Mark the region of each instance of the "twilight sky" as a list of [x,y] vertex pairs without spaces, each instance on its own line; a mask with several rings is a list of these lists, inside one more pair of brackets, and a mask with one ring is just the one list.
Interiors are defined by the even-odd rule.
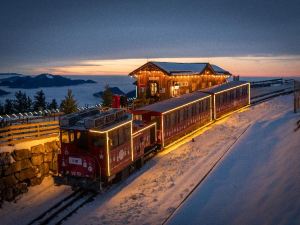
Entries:
[[207,1],[195,0],[168,0],[139,0],[135,1],[125,0],[81,0],[2,0],[0,4],[0,72],[16,72],[28,74],[35,74],[45,72],[60,74],[126,74],[148,60],[155,60],[189,62],[209,62],[221,66],[235,74],[250,75],[300,75],[300,0],[211,0]]

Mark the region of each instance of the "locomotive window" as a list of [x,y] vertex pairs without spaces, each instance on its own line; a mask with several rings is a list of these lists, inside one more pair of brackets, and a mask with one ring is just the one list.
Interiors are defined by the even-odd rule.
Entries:
[[92,137],[92,142],[93,146],[98,147],[105,147],[106,143],[106,138],[104,134],[93,134]]
[[75,138],[74,135],[74,131],[69,131],[69,143],[73,143]]
[[76,131],[76,142],[78,147],[84,149],[88,149],[88,133],[85,131],[79,132],[81,131]]
[[69,137],[68,132],[69,131],[61,130],[61,142],[64,143],[69,143]]
[[76,138],[77,140],[80,139],[81,133],[82,132],[78,131],[76,133]]

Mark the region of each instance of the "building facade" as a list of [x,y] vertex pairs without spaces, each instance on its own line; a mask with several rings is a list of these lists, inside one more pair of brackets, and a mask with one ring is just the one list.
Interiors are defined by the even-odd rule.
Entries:
[[151,103],[174,97],[206,88],[226,82],[231,75],[229,72],[215,65],[207,63],[188,63],[154,62],[148,62],[135,70],[129,74],[136,79],[137,95],[137,99],[148,99]]

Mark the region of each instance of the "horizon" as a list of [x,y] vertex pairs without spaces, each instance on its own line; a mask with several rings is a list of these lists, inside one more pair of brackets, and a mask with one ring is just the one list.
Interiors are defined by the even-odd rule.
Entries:
[[150,60],[178,62],[208,62],[219,66],[235,75],[248,76],[300,76],[300,47],[299,42],[300,28],[299,3],[295,0],[286,1],[282,0],[274,1],[269,0],[261,1],[246,0],[240,3],[235,0],[212,0],[204,4],[200,1],[192,0],[185,1],[175,0],[170,4],[168,0],[136,1],[105,1],[91,0],[87,1],[79,0],[70,1],[64,0],[25,1],[11,0],[4,0],[0,10],[0,71],[33,74],[47,73],[65,75],[125,75]]
[[[83,60],[76,62],[61,62],[55,66],[55,65],[30,66],[31,70],[26,69],[26,67],[21,71],[2,72],[5,73],[17,73],[25,75],[31,75],[33,76],[45,73],[56,75],[75,76],[123,76],[127,75],[132,71],[149,61],[154,61],[188,63],[200,63],[209,62],[210,64],[214,64],[221,67],[235,75],[246,77],[248,76],[253,77],[296,77],[300,76],[300,57],[290,56],[273,57],[271,56],[266,57],[258,56],[248,56],[244,57],[215,57],[171,58],[132,59],[122,59],[100,60]],[[274,69],[270,71],[270,67]],[[278,72],[273,73],[274,70]]]

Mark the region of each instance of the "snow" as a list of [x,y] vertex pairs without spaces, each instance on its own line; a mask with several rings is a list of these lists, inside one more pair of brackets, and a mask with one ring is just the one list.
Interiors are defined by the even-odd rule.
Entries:
[[[294,133],[295,123],[299,118],[299,114],[292,114],[292,95],[277,98],[234,114],[209,126],[178,144],[165,150],[146,163],[142,169],[136,172],[124,181],[113,186],[105,193],[97,196],[95,200],[81,209],[74,215],[64,224],[161,224],[175,212],[169,223],[174,224],[234,224],[299,224],[300,198],[300,181],[299,177],[300,165],[300,153],[294,150],[299,149],[299,131]],[[64,186],[56,187],[49,181],[50,187],[43,192],[44,187],[33,187],[17,203],[6,203],[0,211],[1,223],[6,224],[20,224],[20,218],[25,221],[36,216],[68,193],[70,189]],[[195,188],[197,184],[223,156],[225,157],[189,198],[189,192]],[[175,210],[187,196],[188,199],[179,210]]]
[[286,225],[300,224],[300,156],[299,152],[300,146],[300,133],[294,131],[299,115],[292,113],[292,97],[281,97],[282,102],[272,101],[278,104],[265,104],[259,107],[265,106],[270,113],[270,115],[262,117],[253,124],[233,148],[228,156],[208,178],[195,191],[175,214],[167,224],[183,224],[187,221],[191,224],[266,224]]
[[50,79],[51,79],[55,78],[51,75],[50,74],[46,74],[46,77]]
[[184,71],[187,72],[201,73],[207,65],[207,63],[182,63],[164,62],[150,62],[152,63],[163,69],[169,73],[179,73]]
[[68,195],[72,192],[71,188],[66,186],[54,186],[53,179],[49,176],[44,179],[41,185],[30,187],[28,193],[24,194],[15,202],[4,202],[0,211],[1,224],[6,225],[16,225],[27,224],[38,215],[39,215],[45,211],[53,205]]
[[[264,165],[264,160],[270,159],[263,152],[263,148],[269,149],[269,145],[268,138],[275,140],[279,140],[280,131],[275,137],[268,137],[268,133],[262,128],[273,121],[279,120],[276,127],[273,127],[269,132],[276,128],[280,127],[282,122],[291,119],[295,120],[295,116],[291,113],[292,109],[292,101],[291,96],[284,96],[271,101],[263,103],[240,113],[233,114],[229,118],[219,121],[206,129],[200,136],[195,135],[195,142],[191,142],[191,137],[184,140],[187,142],[180,146],[176,146],[163,152],[149,162],[138,172],[121,184],[113,188],[102,196],[97,197],[95,201],[78,212],[75,216],[68,220],[66,224],[153,224],[160,224],[167,219],[180,203],[218,160],[228,151],[240,135],[243,135],[248,137],[249,133],[256,133],[260,135],[258,140],[267,140],[266,144],[262,144],[253,154],[247,153],[243,158],[242,162],[252,162],[262,156],[261,160],[256,162],[254,165]],[[219,193],[213,192],[211,196],[218,194],[218,198],[214,198],[217,205],[217,199],[230,199],[225,190]],[[249,175],[245,173],[236,178],[232,176],[231,187],[235,187],[235,191],[239,191],[239,186],[232,186],[236,183],[236,179]],[[266,192],[270,186],[259,183],[259,186],[253,185],[253,187],[260,188]],[[177,224],[186,224],[189,219],[190,214],[184,218]],[[292,121],[283,128],[286,130],[292,126]],[[272,175],[275,169],[266,171],[267,174]],[[218,188],[222,182],[220,181],[214,185]],[[246,142],[249,138],[243,138],[241,143]],[[244,198],[252,193],[243,193]],[[246,134],[241,134],[248,129],[251,129]],[[266,208],[272,205],[269,201],[269,204],[264,206]],[[196,215],[201,214],[201,213],[193,211]],[[281,172],[277,179],[283,176]],[[235,208],[241,208],[241,207],[235,204]],[[292,140],[295,140],[295,136],[291,136]],[[296,154],[290,150],[289,154]],[[259,203],[258,205],[263,203],[263,198]],[[291,191],[292,186],[286,190]],[[212,212],[209,217],[214,217]],[[288,119],[282,119],[287,115]],[[291,174],[295,175],[296,170]],[[287,135],[286,140],[290,140]],[[256,142],[254,146],[259,146]],[[248,184],[238,184],[244,186]],[[243,202],[239,201],[242,206]],[[248,163],[249,167],[252,163]],[[254,179],[255,175],[251,177]]]
[[16,144],[12,146],[1,146],[0,151],[1,152],[11,152],[15,150],[16,149],[31,149],[32,146],[35,146],[40,144],[44,144],[48,142],[54,141],[58,141],[59,139],[58,135],[57,137],[52,137],[40,139],[34,140],[26,141],[19,143]]
[[[166,62],[150,62],[161,68],[167,72],[173,75],[177,75],[189,73],[190,74],[198,74],[202,72],[208,64],[209,63],[184,63]],[[229,72],[225,70],[220,67],[215,65],[211,65],[213,69],[217,73],[227,73]]]

